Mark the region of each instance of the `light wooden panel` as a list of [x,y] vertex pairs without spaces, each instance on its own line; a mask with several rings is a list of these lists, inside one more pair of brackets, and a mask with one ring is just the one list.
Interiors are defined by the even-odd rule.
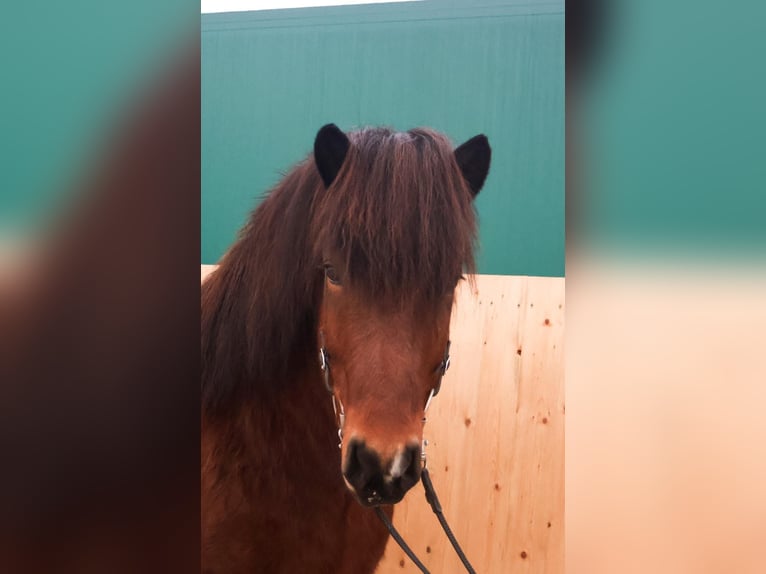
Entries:
[[217,268],[217,265],[207,265],[203,264],[202,266],[201,264],[201,281],[204,282],[205,278],[213,271]]
[[[477,275],[474,293],[465,281],[458,289],[451,330],[452,365],[444,379],[441,392],[430,407],[425,435],[428,440],[428,468],[450,525],[478,574],[539,573],[564,573],[564,391],[563,382],[564,278]],[[432,573],[447,574],[463,572],[462,566],[441,529],[418,484],[397,507],[394,524]],[[376,574],[419,573],[392,539]],[[202,266],[202,279],[216,266]]]
[[[431,405],[425,434],[428,439],[428,467],[450,526],[479,574],[536,573],[559,573],[564,571],[564,418],[563,364],[564,278],[485,276],[476,277],[477,294],[472,294],[467,284],[461,283],[452,324],[452,365],[443,382],[442,391]],[[450,574],[464,571],[418,485],[409,493],[396,509],[394,524],[432,573]],[[377,574],[419,573],[392,539]]]

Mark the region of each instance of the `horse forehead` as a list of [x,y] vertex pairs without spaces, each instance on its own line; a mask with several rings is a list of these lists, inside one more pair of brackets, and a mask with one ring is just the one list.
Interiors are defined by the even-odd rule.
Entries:
[[433,331],[438,324],[439,315],[444,315],[445,320],[449,320],[449,313],[440,313],[445,305],[438,301],[425,301],[419,298],[387,302],[382,300],[375,300],[366,294],[362,293],[349,300],[347,312],[342,314],[347,321],[356,325],[358,330],[363,332],[372,331],[397,337],[410,333]]

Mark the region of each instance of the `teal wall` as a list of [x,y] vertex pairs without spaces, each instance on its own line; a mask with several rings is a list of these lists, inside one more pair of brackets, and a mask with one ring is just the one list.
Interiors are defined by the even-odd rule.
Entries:
[[477,200],[480,223],[479,273],[564,276],[564,10],[563,1],[420,2],[202,15],[202,263],[214,263],[225,252],[256,202],[291,166],[310,152],[316,130],[330,121],[347,130],[362,125],[388,125],[400,130],[427,125],[447,134],[457,144],[478,133],[486,133],[493,148],[493,162],[487,183]]
[[576,154],[587,180],[580,198],[585,206],[579,226],[588,236],[577,235],[602,249],[619,250],[620,255],[635,257],[653,254],[689,257],[705,262],[710,257],[728,260],[755,257],[761,262],[766,254],[766,78],[764,63],[766,52],[766,2],[737,3],[737,9],[715,2],[648,0],[613,0],[602,43],[589,78],[575,137],[587,145],[586,153]]
[[177,51],[190,42],[189,32],[197,25],[195,14],[179,14],[184,0],[152,2],[151,17],[147,17],[147,7],[138,1],[113,5],[94,0],[78,0],[74,2],[4,2],[0,22],[0,244],[8,237],[15,243],[44,230],[70,205],[73,196],[100,166],[122,132],[124,118],[150,90],[157,90],[158,75],[178,58]]

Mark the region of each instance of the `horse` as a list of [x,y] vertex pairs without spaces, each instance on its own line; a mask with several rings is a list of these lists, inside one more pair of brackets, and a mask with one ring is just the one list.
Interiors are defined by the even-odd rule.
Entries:
[[448,345],[454,291],[458,281],[473,274],[477,219],[473,200],[485,184],[492,151],[483,133],[454,148],[446,136],[425,127],[399,132],[386,128],[366,128],[346,133],[330,123],[316,133],[313,153],[288,172],[253,212],[217,268],[201,286],[202,367],[201,507],[202,521],[202,572],[371,574],[382,557],[389,533],[370,507],[380,507],[390,519],[395,505],[419,479],[425,404],[441,379],[440,365]]

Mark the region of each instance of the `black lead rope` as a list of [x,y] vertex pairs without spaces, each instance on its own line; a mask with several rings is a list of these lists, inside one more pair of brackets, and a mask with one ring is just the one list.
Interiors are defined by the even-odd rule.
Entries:
[[424,574],[431,574],[417,557],[400,535],[391,522],[388,517],[378,505],[374,509],[377,515],[386,526],[393,538],[412,561],[420,570]]
[[[477,574],[462,550],[447,522],[431,480],[427,468],[422,468],[421,478],[424,488],[427,500],[458,556],[469,574]],[[390,521],[388,517],[379,507],[375,507],[376,513],[382,522],[385,524],[393,538],[412,561],[424,574],[429,574],[429,572],[406,543]]]
[[426,498],[457,554],[469,574],[477,574],[462,550],[447,522],[432,483],[427,468],[422,469],[421,479],[423,483],[426,494]]

